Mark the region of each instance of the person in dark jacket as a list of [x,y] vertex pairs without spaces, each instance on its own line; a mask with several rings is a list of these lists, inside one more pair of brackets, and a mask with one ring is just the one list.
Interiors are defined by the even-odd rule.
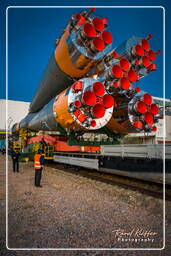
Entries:
[[5,149],[3,148],[1,152],[2,152],[2,155],[6,154],[5,153]]
[[20,154],[18,150],[14,149],[15,150],[11,152],[11,155],[13,163],[13,172],[17,171],[18,173],[19,171],[19,160]]
[[35,186],[38,187],[43,187],[40,184],[41,179],[42,175],[42,171],[44,166],[44,158],[42,154],[42,151],[41,150],[37,150],[39,151],[35,154],[34,159],[35,176]]

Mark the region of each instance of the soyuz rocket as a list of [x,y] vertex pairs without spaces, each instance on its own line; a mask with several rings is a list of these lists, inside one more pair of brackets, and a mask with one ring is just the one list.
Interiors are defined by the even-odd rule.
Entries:
[[155,60],[160,51],[156,51],[152,50],[150,45],[151,33],[145,38],[133,36],[125,41],[117,47],[112,49],[113,36],[108,30],[108,19],[95,16],[95,7],[89,10],[84,10],[80,13],[76,13],[70,19],[60,38],[56,40],[55,49],[50,59],[43,76],[38,89],[30,105],[29,111],[28,115],[15,126],[16,130],[23,129],[33,131],[57,131],[62,128],[69,134],[71,131],[76,133],[80,131],[84,132],[99,133],[105,128],[112,134],[122,134],[157,131],[156,124],[159,118],[159,109],[157,105],[153,103],[152,98],[150,94],[141,90],[140,87],[135,87],[135,82],[137,82],[145,76],[156,70]]

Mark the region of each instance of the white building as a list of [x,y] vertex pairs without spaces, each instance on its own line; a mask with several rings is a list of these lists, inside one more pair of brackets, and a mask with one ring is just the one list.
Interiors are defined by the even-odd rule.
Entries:
[[[16,101],[10,100],[0,99],[0,131],[4,131],[6,128],[9,129],[16,123],[18,122],[27,115],[30,103],[28,102]],[[7,110],[8,108],[7,119],[6,118],[6,108]],[[7,108],[6,107],[7,104]]]
[[157,142],[159,143],[163,141],[163,137],[165,138],[166,142],[167,143],[171,143],[171,100],[167,99],[163,100],[162,98],[153,97],[155,103],[159,104],[159,107],[162,107],[163,105],[164,100],[165,102],[165,132],[164,129],[164,123],[163,119],[160,119],[157,125],[158,131],[157,129],[156,138]]

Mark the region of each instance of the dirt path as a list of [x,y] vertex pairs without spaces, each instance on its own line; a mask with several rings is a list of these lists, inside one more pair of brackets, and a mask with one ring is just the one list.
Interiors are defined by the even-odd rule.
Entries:
[[[20,173],[13,173],[11,167],[11,160],[9,159],[8,214],[8,247],[11,248],[121,248],[125,247],[158,248],[163,246],[162,241],[162,200],[142,193],[124,188],[119,185],[112,185],[82,177],[76,173],[75,174],[47,167],[45,167],[42,180],[43,188],[36,188],[33,186],[34,176],[34,171],[31,163],[20,163]],[[1,225],[2,229],[1,244],[1,255],[95,255],[99,256],[104,255],[166,255],[170,256],[169,247],[165,251],[151,252],[145,251],[145,253],[136,251],[128,252],[125,251],[109,252],[92,251],[94,252],[48,251],[44,252],[28,251],[5,250],[4,239],[5,241],[5,203],[4,199],[5,195],[4,185],[5,173],[5,156],[0,156],[1,167],[0,168],[1,185],[0,194],[2,214]],[[148,241],[121,241],[117,235],[115,230],[122,230],[127,233],[132,231],[131,238],[144,238],[142,231],[151,231],[157,234],[151,235],[148,237],[155,240]],[[171,230],[170,226],[171,218],[168,214],[166,223],[167,227],[167,239],[171,238]],[[168,212],[171,213],[171,203],[167,202]],[[138,229],[143,230],[136,235],[135,234]],[[126,235],[122,234],[122,238]]]

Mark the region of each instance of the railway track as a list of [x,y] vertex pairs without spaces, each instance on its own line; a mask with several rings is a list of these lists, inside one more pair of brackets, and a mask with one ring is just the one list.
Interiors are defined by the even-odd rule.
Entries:
[[[122,176],[117,174],[114,174],[106,173],[101,170],[100,172],[95,170],[86,169],[82,167],[75,167],[63,164],[53,163],[48,163],[47,166],[53,168],[55,171],[55,169],[59,169],[65,172],[68,172],[73,174],[74,175],[78,175],[86,178],[91,179],[107,184],[114,185],[118,185],[122,188],[129,189],[146,194],[153,196],[153,197],[162,199],[163,197],[163,184],[150,181],[143,180],[131,177]],[[166,200],[171,201],[171,186],[166,184]]]

